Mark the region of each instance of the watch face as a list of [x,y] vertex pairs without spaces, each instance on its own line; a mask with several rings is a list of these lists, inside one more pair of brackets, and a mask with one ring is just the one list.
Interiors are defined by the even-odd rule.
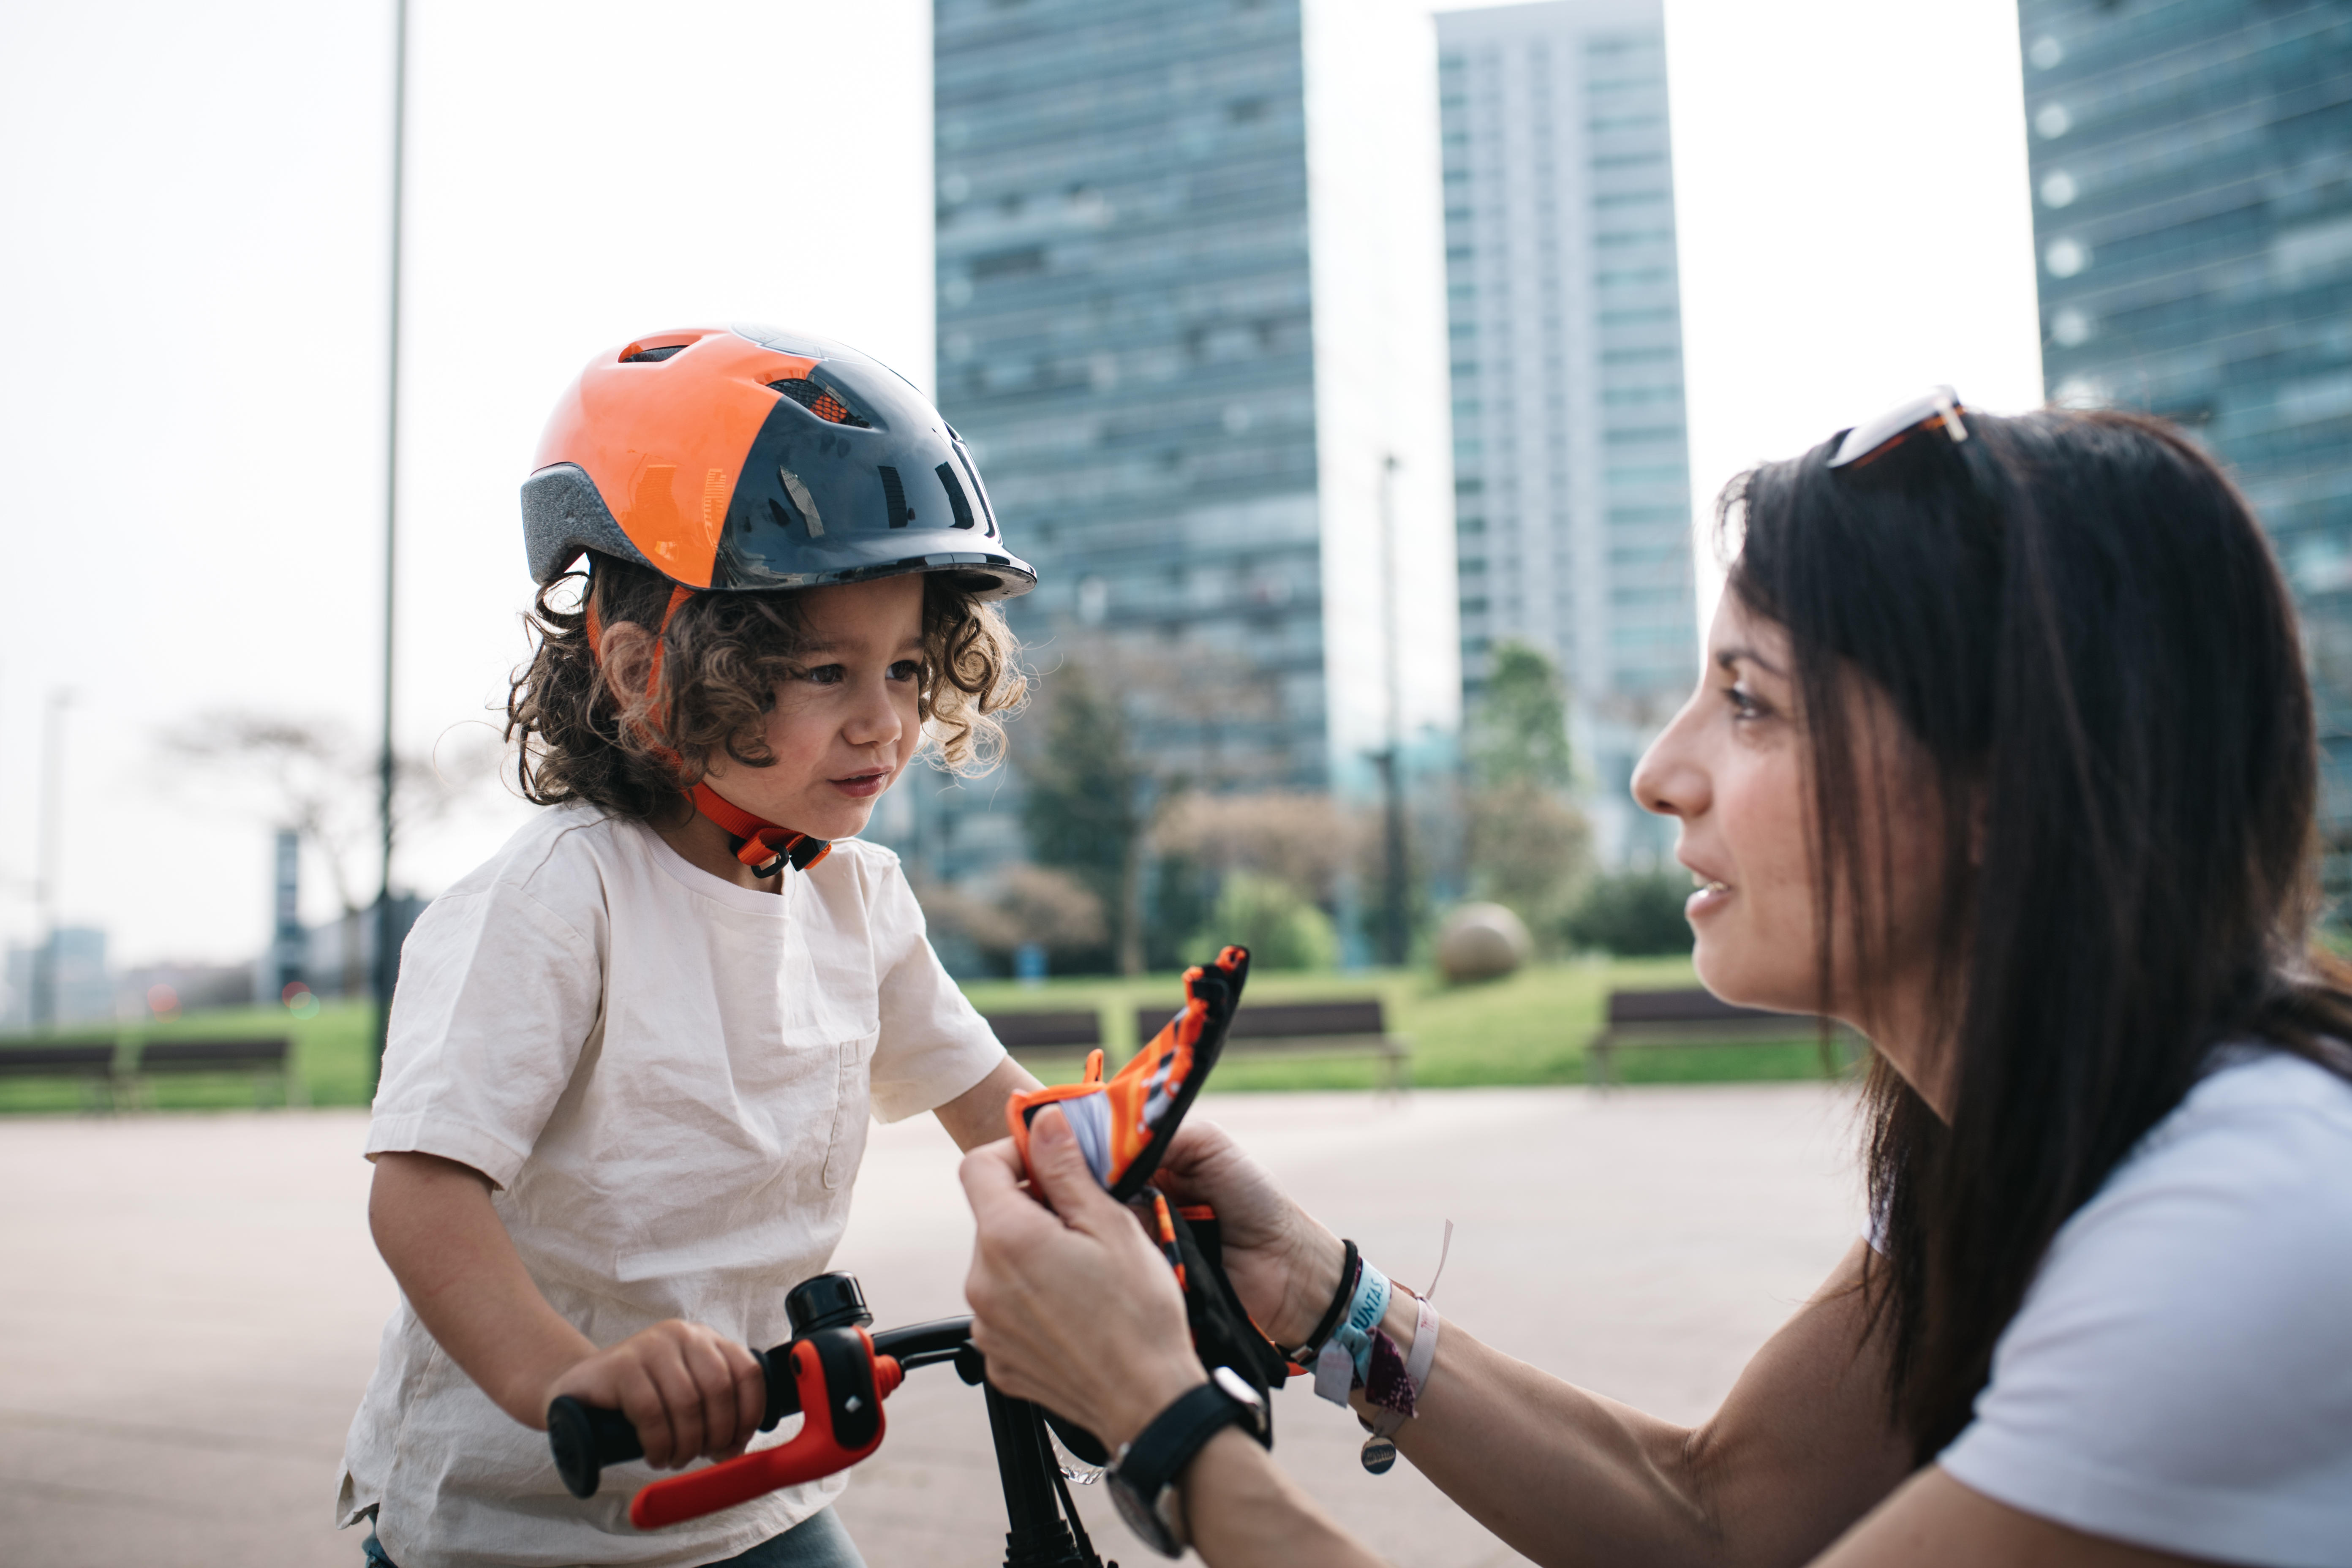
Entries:
[[[1110,1490],[1118,1512],[1132,1532],[1152,1550],[1171,1558],[1180,1555],[1181,1549],[1170,1524],[1150,1500],[1144,1500],[1132,1483],[1114,1470],[1109,1476]],[[1172,1493],[1173,1488],[1162,1488],[1162,1499]]]

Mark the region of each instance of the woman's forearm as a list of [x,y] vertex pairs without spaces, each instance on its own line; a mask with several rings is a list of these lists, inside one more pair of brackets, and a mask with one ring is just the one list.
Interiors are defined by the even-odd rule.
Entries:
[[[1395,1435],[1399,1451],[1465,1510],[1522,1554],[1550,1568],[1578,1568],[1584,1564],[1720,1564],[1720,1541],[1688,1465],[1691,1432],[1573,1386],[1483,1343],[1450,1321],[1440,1330],[1437,1353],[1416,1413]],[[1414,1303],[1399,1290],[1382,1326],[1402,1348],[1412,1343]]]
[[1185,1519],[1193,1548],[1212,1568],[1380,1568],[1382,1560],[1348,1533],[1290,1480],[1264,1449],[1238,1429],[1227,1429],[1205,1446],[1184,1472],[1181,1482]]
[[[1670,1533],[1701,1544],[1705,1531],[1687,1528],[1692,1511],[1661,1479],[1647,1485],[1636,1439],[1622,1426],[1608,1439],[1622,1457],[1606,1463],[1591,1445],[1563,1454],[1559,1434],[1512,1403],[1506,1422],[1474,1431],[1440,1405],[1407,1426],[1423,1427],[1410,1442],[1426,1474],[1513,1547],[1540,1563],[1704,1562],[1703,1552],[1663,1550]],[[1228,1430],[1204,1447],[1181,1478],[1184,1515],[1192,1544],[1211,1568],[1374,1568],[1383,1561],[1330,1518],[1282,1471],[1272,1457],[1238,1430]],[[1615,1415],[1631,1415],[1481,1346],[1454,1369],[1468,1383],[1542,1383],[1600,1408],[1576,1411],[1570,1416],[1598,1431]],[[1677,1514],[1686,1528],[1670,1531],[1662,1522]],[[1570,1494],[1585,1506],[1562,1507]]]
[[[1681,1427],[1574,1386],[1484,1344],[1457,1323],[1444,1322],[1417,1413],[1395,1436],[1399,1450],[1454,1500],[1526,1556],[1550,1568],[1634,1562],[1668,1568],[1782,1568],[1809,1561],[1902,1481],[1912,1468],[1908,1443],[1892,1427],[1885,1406],[1884,1351],[1869,1335],[1856,1251],[1815,1297],[1756,1354],[1718,1411],[1698,1428]],[[1411,1348],[1416,1307],[1398,1291],[1382,1325],[1401,1347]]]

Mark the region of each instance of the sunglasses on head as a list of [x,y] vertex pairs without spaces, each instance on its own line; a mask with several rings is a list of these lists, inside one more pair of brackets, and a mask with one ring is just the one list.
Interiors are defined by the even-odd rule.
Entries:
[[1955,448],[1970,438],[1962,416],[1966,409],[1951,386],[1940,386],[1847,432],[1826,465],[1832,469],[1864,467],[1916,438],[1941,432]]

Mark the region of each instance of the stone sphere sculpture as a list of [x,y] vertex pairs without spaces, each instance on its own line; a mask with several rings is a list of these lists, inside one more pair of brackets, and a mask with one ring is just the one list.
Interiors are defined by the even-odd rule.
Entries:
[[1521,919],[1508,908],[1494,903],[1475,902],[1456,907],[1444,920],[1435,952],[1440,972],[1449,983],[1458,984],[1500,978],[1514,972],[1529,957],[1533,944]]

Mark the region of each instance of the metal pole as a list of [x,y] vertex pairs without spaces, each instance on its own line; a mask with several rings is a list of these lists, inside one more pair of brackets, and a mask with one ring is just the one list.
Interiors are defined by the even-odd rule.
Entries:
[[1385,860],[1382,918],[1382,960],[1389,966],[1401,966],[1407,961],[1409,945],[1409,904],[1404,816],[1401,776],[1402,721],[1398,616],[1398,588],[1394,544],[1393,481],[1401,462],[1392,452],[1383,455],[1379,493],[1384,680],[1386,702],[1384,750],[1378,755],[1383,794]]
[[45,710],[38,821],[37,870],[35,894],[41,934],[34,957],[29,1003],[30,1025],[36,1030],[53,1028],[57,1021],[58,940],[58,898],[59,883],[65,714],[72,698],[67,689],[52,689]]
[[992,1383],[983,1387],[1008,1516],[1005,1568],[1083,1568],[1072,1536],[1062,1520],[1051,1474],[1058,1463],[1052,1455],[1037,1405],[1003,1396]]
[[399,465],[402,279],[408,23],[408,0],[395,0],[395,37],[392,160],[386,428],[382,716],[379,760],[379,817],[382,870],[376,910],[373,987],[374,1008],[374,1060],[379,1077],[388,1027],[388,1014],[396,966],[393,892],[394,762],[394,720],[396,636],[397,497]]

